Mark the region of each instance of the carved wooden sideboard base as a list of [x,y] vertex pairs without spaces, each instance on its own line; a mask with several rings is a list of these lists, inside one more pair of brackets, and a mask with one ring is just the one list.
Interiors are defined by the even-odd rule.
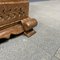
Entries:
[[3,38],[10,38],[11,34],[17,35],[18,34],[23,33],[27,36],[29,37],[33,35],[35,32],[33,29],[33,26],[34,28],[37,24],[37,21],[35,19],[29,18],[29,0],[0,0],[0,39]]
[[[27,18],[22,20],[21,20],[17,22],[15,23],[17,24],[12,24],[14,25],[10,24],[10,27],[7,25],[3,27],[4,29],[3,28],[0,32],[0,39],[3,38],[10,38],[10,37],[12,34],[15,35],[23,33],[28,37],[32,36],[35,32],[36,33],[33,29],[33,26],[34,28],[37,24],[37,21],[35,19]],[[6,27],[8,27],[8,28],[4,28]]]

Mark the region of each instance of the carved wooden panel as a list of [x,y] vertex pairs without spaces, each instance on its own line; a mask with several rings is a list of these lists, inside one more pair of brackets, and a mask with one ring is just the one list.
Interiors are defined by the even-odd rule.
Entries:
[[[10,2],[8,3],[9,2],[3,3],[3,2],[0,2],[0,26],[5,25],[5,24],[8,24],[12,22],[14,22],[23,19],[23,18],[27,18],[28,17],[28,10],[30,9],[28,8],[29,4],[28,4],[28,1],[24,0],[23,1],[21,0],[20,2],[19,0],[14,0],[18,2]],[[2,0],[2,1],[6,1],[6,0]],[[10,0],[10,1],[13,1],[13,0]],[[7,1],[8,1],[8,0]],[[19,2],[18,1],[19,1]],[[21,1],[22,1],[22,2]],[[25,1],[25,2],[24,2]]]

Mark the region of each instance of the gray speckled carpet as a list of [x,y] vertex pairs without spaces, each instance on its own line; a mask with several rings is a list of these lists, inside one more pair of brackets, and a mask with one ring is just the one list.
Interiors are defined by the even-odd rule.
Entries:
[[0,60],[60,60],[60,1],[43,1],[39,2],[34,2],[30,3],[30,16],[36,18],[38,22],[38,24],[34,29],[38,32],[36,34],[29,38],[25,37],[27,36],[22,35],[15,38],[11,39],[8,41],[4,43],[0,44]]

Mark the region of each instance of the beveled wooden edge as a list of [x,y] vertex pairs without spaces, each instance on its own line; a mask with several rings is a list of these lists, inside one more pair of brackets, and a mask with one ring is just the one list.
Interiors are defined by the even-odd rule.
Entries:
[[21,1],[19,2],[0,2],[0,4],[13,4],[24,3],[28,3],[28,1]]
[[[37,24],[37,21],[34,19],[28,17],[28,18],[21,20],[21,21],[25,22],[24,23],[20,22],[11,26],[0,31],[0,39],[5,38],[10,38],[10,37],[12,34],[15,35],[23,33],[28,37],[30,37],[37,32],[33,30],[33,26],[34,28]],[[27,24],[28,22],[28,26]],[[24,21],[24,20],[25,20],[26,21]],[[31,21],[30,22],[30,20],[31,20]],[[25,27],[24,25],[25,24]]]
[[17,25],[7,28],[1,31],[0,32],[0,39],[5,38],[11,38],[9,37],[13,34],[14,35],[21,34],[23,31],[24,33],[24,31],[21,25],[17,24]]

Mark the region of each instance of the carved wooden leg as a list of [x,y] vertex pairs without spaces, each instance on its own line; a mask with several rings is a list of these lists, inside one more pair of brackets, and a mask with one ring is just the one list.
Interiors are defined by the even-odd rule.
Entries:
[[33,26],[34,28],[37,24],[37,21],[35,19],[29,18],[25,18],[27,19],[21,20],[22,25],[24,29],[24,34],[29,37],[36,33],[37,32],[33,30]]

